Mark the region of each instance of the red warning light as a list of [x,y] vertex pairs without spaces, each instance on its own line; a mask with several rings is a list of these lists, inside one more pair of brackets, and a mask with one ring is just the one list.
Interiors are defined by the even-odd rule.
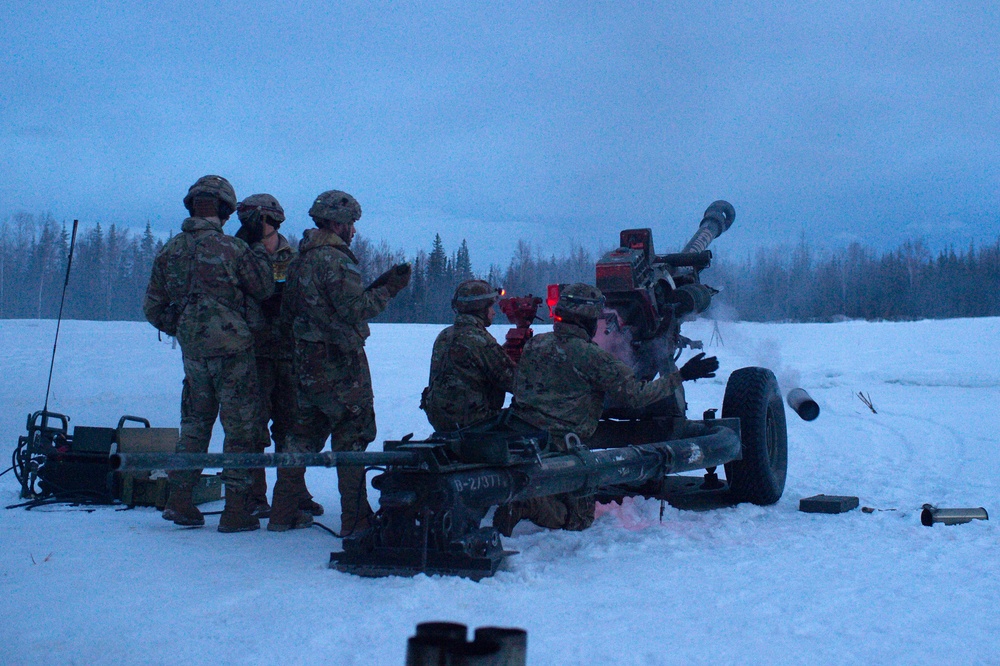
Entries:
[[557,319],[554,313],[554,309],[559,299],[560,291],[560,284],[551,284],[547,286],[547,294],[546,303],[549,309],[550,316],[553,320],[557,320]]

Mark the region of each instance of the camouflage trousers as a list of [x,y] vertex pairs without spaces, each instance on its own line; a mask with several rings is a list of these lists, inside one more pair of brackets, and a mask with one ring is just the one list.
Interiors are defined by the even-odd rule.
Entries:
[[[515,503],[516,508],[520,510],[521,516],[539,526],[551,529],[563,529],[573,531],[580,531],[588,528],[594,523],[596,502],[593,496],[582,497],[569,494],[557,494],[557,495],[535,498]],[[568,449],[565,437],[568,433],[562,430],[550,430],[551,444],[553,450],[565,453]]]
[[[176,452],[207,453],[216,417],[221,420],[225,435],[223,452],[243,453],[252,451],[258,425],[260,411],[255,359],[251,349],[237,354],[197,359],[183,357],[185,375],[182,392],[180,436]],[[249,487],[250,479],[247,470],[225,469],[222,473],[222,481],[236,492],[243,492]],[[193,486],[200,477],[200,471],[170,472],[171,485]]]
[[595,500],[594,496],[582,497],[577,497],[566,494],[536,498],[516,503],[522,517],[529,520],[539,526],[551,529],[562,529],[574,531],[581,531],[591,526],[595,519]]
[[[363,349],[342,352],[324,344],[298,340],[296,346],[295,368],[298,376],[298,413],[287,443],[287,450],[294,452],[321,452],[326,440],[330,436],[332,451],[363,451],[376,438],[376,427],[373,394],[368,363]],[[367,487],[364,467],[337,467],[338,485],[341,496],[341,529],[350,532],[370,518],[372,510],[367,500]],[[278,484],[282,483],[283,476],[291,476],[292,470],[279,469]]]
[[296,344],[295,370],[298,376],[298,409],[291,435],[288,439],[288,450],[294,452],[319,452],[325,447],[326,438],[331,437],[331,451],[362,451],[376,438],[376,428],[373,393],[368,362],[363,349],[342,352],[324,344],[298,340]]
[[285,450],[286,439],[295,421],[297,413],[297,380],[292,359],[287,359],[257,356],[256,361],[258,382],[261,401],[260,423],[255,441],[255,451],[262,452],[274,442],[275,452],[281,452]]

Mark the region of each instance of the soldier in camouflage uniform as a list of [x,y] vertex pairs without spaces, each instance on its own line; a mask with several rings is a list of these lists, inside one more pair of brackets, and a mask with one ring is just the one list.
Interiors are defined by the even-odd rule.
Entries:
[[[247,318],[247,303],[266,300],[273,291],[273,275],[266,251],[259,243],[252,245],[223,233],[222,226],[238,205],[230,182],[218,176],[204,176],[191,187],[183,202],[192,216],[183,221],[182,232],[171,239],[156,256],[143,305],[145,316],[159,330],[175,336],[181,347],[185,372],[181,408],[181,429],[177,452],[207,452],[215,419],[220,417],[225,433],[224,452],[251,452],[258,422],[259,405],[252,333]],[[225,506],[218,528],[221,533],[259,529],[259,521],[246,510],[246,495],[251,481],[246,471],[226,469],[221,475],[226,487]],[[204,525],[204,517],[192,502],[192,491],[201,471],[170,473],[170,494],[162,517],[181,525]]]
[[513,390],[514,364],[486,328],[492,324],[499,293],[483,280],[467,280],[458,285],[451,304],[456,313],[455,324],[443,330],[437,337],[433,348],[428,387],[423,392],[421,406],[435,430],[441,432],[459,429],[481,420],[498,416],[507,394]]
[[[674,392],[683,380],[714,376],[719,362],[713,357],[705,359],[703,354],[691,360],[679,371],[645,382],[638,381],[629,367],[592,341],[604,304],[603,294],[595,287],[577,283],[563,288],[556,306],[553,332],[534,336],[526,345],[516,372],[512,415],[536,428],[550,431],[555,448],[562,451],[568,450],[567,434],[574,433],[585,442],[596,431],[606,400],[612,405],[636,409],[663,400],[673,400]],[[563,494],[500,506],[494,517],[494,527],[508,537],[519,520],[525,517],[543,528],[581,530],[590,526],[594,519],[595,498]]]
[[[262,454],[273,438],[276,453],[284,451],[285,439],[295,419],[297,382],[293,367],[294,343],[290,335],[282,331],[279,323],[282,294],[288,266],[297,252],[278,231],[285,218],[284,210],[274,196],[267,194],[254,194],[245,199],[236,207],[241,226],[235,236],[247,241],[260,230],[262,234],[261,242],[268,253],[273,268],[274,294],[259,304],[263,325],[254,332],[254,349],[261,403],[260,420],[254,451]],[[267,518],[271,512],[267,499],[267,485],[264,468],[249,470],[252,482],[248,498],[248,510],[259,518]],[[313,515],[320,515],[323,509],[317,504]]]
[[[320,452],[329,436],[333,451],[364,451],[376,435],[373,392],[364,343],[370,333],[367,321],[383,311],[389,301],[410,282],[410,264],[396,265],[365,288],[357,260],[349,248],[362,208],[351,195],[335,190],[319,194],[309,212],[318,228],[307,230],[299,247],[299,255],[290,265],[282,306],[282,323],[291,327],[295,342],[295,367],[298,378],[298,414],[287,442],[289,452]],[[305,489],[303,468],[279,468],[268,531],[282,531],[311,525],[313,516],[299,508]],[[368,503],[364,467],[337,467],[342,512],[341,523],[344,533],[365,527],[372,512]]]

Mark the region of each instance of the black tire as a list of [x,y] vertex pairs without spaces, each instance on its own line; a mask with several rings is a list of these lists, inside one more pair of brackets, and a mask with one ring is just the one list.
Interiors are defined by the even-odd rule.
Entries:
[[732,373],[727,383],[722,410],[723,418],[736,417],[740,419],[742,446],[742,460],[726,464],[725,469],[733,501],[767,505],[776,503],[783,493],[787,469],[787,434],[784,407],[775,375],[767,368],[750,367],[739,369]]

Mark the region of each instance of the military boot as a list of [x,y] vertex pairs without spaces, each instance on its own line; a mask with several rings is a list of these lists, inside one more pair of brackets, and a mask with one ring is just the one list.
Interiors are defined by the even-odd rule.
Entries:
[[260,528],[260,521],[247,510],[247,491],[236,491],[228,486],[225,491],[225,504],[218,527],[218,532],[229,533],[256,530]]
[[162,518],[183,526],[204,526],[204,516],[194,504],[192,496],[193,488],[189,485],[181,485],[170,483],[168,499],[162,514]]
[[315,517],[322,516],[324,513],[324,507],[320,504],[314,501],[313,497],[306,487],[303,479],[302,489],[304,493],[300,496],[298,508],[303,511],[308,513]]
[[282,532],[294,529],[310,527],[313,522],[312,515],[299,509],[300,499],[305,488],[304,480],[305,468],[279,468],[277,479],[273,491],[271,511],[267,531]]
[[513,531],[515,527],[522,518],[521,506],[517,502],[499,505],[494,514],[492,523],[494,528],[506,537],[511,537]]
[[254,516],[258,518],[268,518],[270,514],[270,506],[267,500],[267,486],[265,472],[263,468],[249,470],[252,483],[249,491],[247,494],[247,509]]
[[367,491],[365,471],[364,467],[358,466],[342,466],[337,468],[338,480],[338,486],[341,496],[341,533],[346,535],[369,528],[371,518],[374,514],[367,499]]

